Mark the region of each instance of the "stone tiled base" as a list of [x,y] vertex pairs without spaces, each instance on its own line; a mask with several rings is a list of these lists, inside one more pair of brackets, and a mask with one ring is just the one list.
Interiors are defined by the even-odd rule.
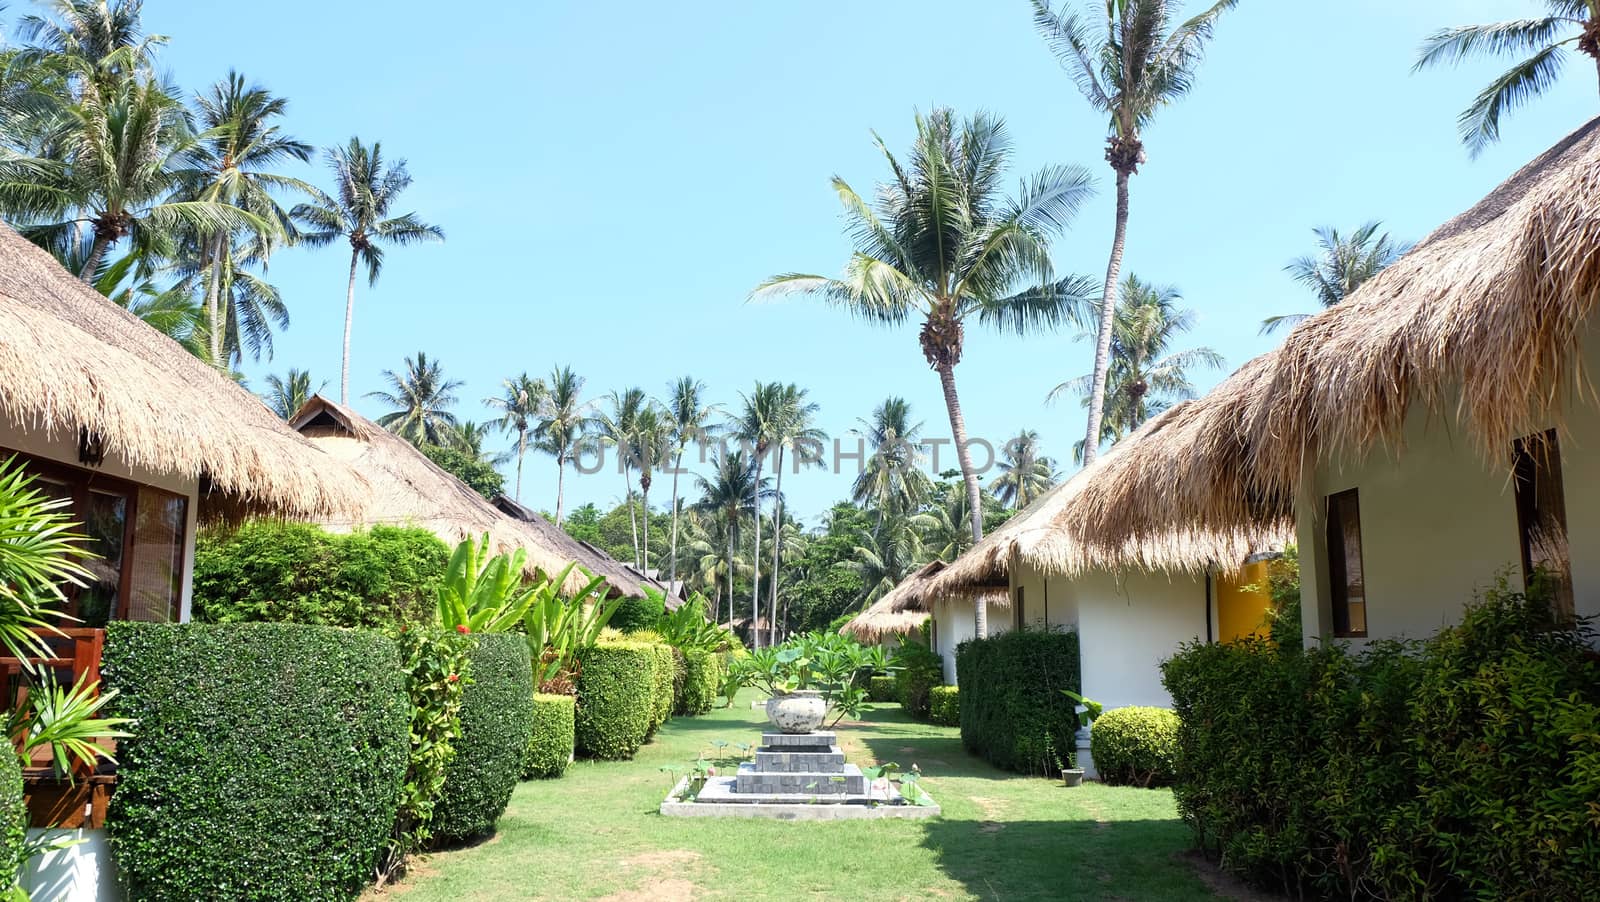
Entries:
[[800,772],[774,772],[757,770],[756,765],[748,763],[740,766],[735,781],[735,792],[744,795],[850,795],[863,794],[866,790],[866,782],[858,765],[844,764],[840,772],[832,773]]
[[734,791],[735,777],[714,777],[709,780],[695,802],[677,801],[688,781],[682,779],[660,806],[661,815],[681,817],[741,817],[804,821],[891,818],[932,818],[942,814],[938,806],[914,806],[901,803],[897,790],[891,786],[886,792],[872,792],[823,798],[812,796],[765,796],[760,798],[742,797]]
[[827,751],[837,746],[837,737],[834,731],[819,731],[802,734],[790,734],[778,732],[763,732],[761,746],[772,751],[796,750],[817,751]]
[[831,774],[843,773],[846,758],[838,746],[833,746],[826,751],[804,751],[758,750],[755,757],[755,770],[765,772],[801,772]]

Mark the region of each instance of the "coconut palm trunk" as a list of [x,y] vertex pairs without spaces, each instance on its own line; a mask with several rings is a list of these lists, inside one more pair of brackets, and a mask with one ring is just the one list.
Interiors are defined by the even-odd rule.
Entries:
[[774,546],[770,576],[769,609],[769,645],[776,646],[778,642],[778,629],[777,612],[782,531],[781,521],[783,504],[781,488],[784,451],[783,445],[778,445],[775,461],[776,470],[774,527],[773,538]]
[[762,449],[757,448],[756,453],[754,489],[754,552],[752,556],[753,577],[750,630],[752,647],[761,648],[761,635],[758,625],[760,609],[761,508],[760,499],[760,487],[762,483],[762,463],[764,456]]
[[[966,490],[970,512],[970,523],[974,544],[982,539],[983,523],[980,487],[967,445],[967,431],[957,392],[952,363],[942,363],[937,368],[939,374],[958,458]],[[980,638],[987,637],[987,604],[981,596],[975,600],[975,633]]]
[[732,628],[735,599],[734,570],[733,564],[737,526],[737,513],[728,525],[728,533],[726,547],[725,565],[727,577],[729,607],[727,625]]
[[220,298],[222,274],[222,252],[224,236],[221,231],[212,240],[209,252],[210,274],[208,281],[205,307],[209,332],[208,339],[213,365],[221,364],[225,331],[225,325],[222,320]]
[[80,272],[80,279],[86,283],[92,284],[100,262],[112,242],[111,238],[102,234],[97,227],[89,256]]
[[641,475],[641,483],[642,509],[641,517],[642,523],[642,535],[641,552],[642,572],[648,576],[649,570],[649,539],[650,517],[649,492],[652,479],[649,471],[643,471]]
[[353,323],[354,294],[359,258],[359,250],[353,249],[347,288],[347,301],[344,324],[341,375],[341,404],[349,405],[349,383],[351,339]]
[[680,500],[678,482],[682,458],[681,449],[675,457],[672,484],[672,526],[670,543],[668,585],[670,589],[677,580],[677,556],[680,509]]
[[1099,448],[1116,306],[1115,299],[1125,245],[1126,231],[1129,212],[1129,172],[1118,168],[1116,180],[1116,205],[1114,234],[1101,301],[1101,314],[1094,361],[1094,367],[1085,438],[1083,459],[1085,468],[1094,462]]
[[555,521],[557,526],[560,526],[563,520],[564,484],[565,462],[564,457],[558,455],[557,459],[558,463],[558,489],[556,503]]
[[515,498],[520,505],[521,502],[521,489],[523,465],[526,451],[526,441],[527,429],[518,429],[517,462],[515,481]]

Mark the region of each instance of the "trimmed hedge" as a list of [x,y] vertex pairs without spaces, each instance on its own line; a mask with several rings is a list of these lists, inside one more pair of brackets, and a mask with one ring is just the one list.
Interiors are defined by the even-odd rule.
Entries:
[[1314,649],[1279,648],[1260,640],[1217,645],[1190,644],[1162,667],[1180,721],[1175,796],[1201,847],[1251,882],[1310,896],[1444,899],[1593,898],[1600,851],[1593,804],[1600,795],[1600,665],[1590,647],[1596,636],[1589,626],[1551,629],[1547,603],[1507,591],[1503,585],[1465,609],[1461,622],[1424,641],[1373,643],[1357,654],[1334,642]]
[[490,833],[506,807],[521,774],[533,730],[533,681],[530,654],[525,637],[518,633],[485,633],[476,635],[474,646],[469,653],[471,682],[464,691],[460,715],[461,735],[454,743],[455,753],[447,767],[443,791],[436,805],[430,828],[438,843],[461,842]]
[[652,714],[650,730],[651,734],[669,719],[675,706],[675,685],[678,681],[678,663],[674,648],[661,643],[651,643],[649,647],[653,656],[652,671],[653,682],[652,693]]
[[654,629],[666,611],[664,597],[658,594],[642,597],[629,597],[622,600],[608,623],[610,627],[626,632]]
[[654,717],[656,655],[651,645],[623,640],[602,642],[579,652],[577,658],[580,668],[575,736],[579,752],[591,757],[606,759],[630,759],[649,735]]
[[574,751],[575,734],[575,700],[572,696],[535,693],[533,697],[533,726],[523,765],[523,778],[552,778],[561,776],[569,765]]
[[102,673],[107,687],[118,691],[112,713],[137,720],[134,736],[119,743],[119,781],[108,819],[111,849],[131,899],[351,900],[369,880],[394,823],[409,753],[409,708],[396,645],[378,633],[289,624],[181,625],[113,621],[108,627]]
[[999,767],[1027,774],[1051,774],[1074,753],[1079,722],[1075,704],[1061,690],[1080,691],[1079,639],[1075,632],[1024,629],[961,643],[957,649],[958,682],[963,690],[958,712],[964,746]]
[[1178,718],[1174,712],[1165,708],[1130,706],[1106,711],[1093,723],[1090,738],[1090,750],[1099,779],[1108,785],[1170,786],[1175,776],[1177,750]]
[[936,724],[947,726],[960,726],[959,710],[959,696],[957,686],[935,686],[929,690],[930,710],[930,721]]
[[895,676],[877,675],[869,678],[867,689],[869,701],[879,703],[891,703],[900,701],[898,688]]
[[194,619],[210,623],[255,622],[289,622],[351,627],[381,628],[432,616],[436,590],[448,562],[449,550],[433,533],[423,529],[382,526],[350,534],[332,534],[310,524],[264,520],[249,522],[231,532],[205,531],[196,544],[193,595]]
[[709,712],[721,696],[722,685],[726,675],[721,656],[717,653],[698,649],[683,650],[684,670],[683,688],[678,700],[676,713],[686,715],[702,715]]
[[942,662],[936,654],[928,660],[917,660],[904,666],[896,675],[896,698],[909,715],[925,721],[930,715],[929,690],[943,682]]
[[24,785],[19,758],[8,748],[0,748],[0,898],[6,898],[5,891],[17,885],[23,863],[22,854],[29,820],[24,795]]

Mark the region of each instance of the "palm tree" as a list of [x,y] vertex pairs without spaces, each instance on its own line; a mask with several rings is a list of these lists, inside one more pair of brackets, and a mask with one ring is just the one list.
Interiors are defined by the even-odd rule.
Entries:
[[608,395],[609,409],[595,418],[596,433],[601,440],[617,449],[619,472],[624,476],[625,494],[628,503],[634,567],[640,566],[639,542],[637,514],[632,504],[633,486],[632,471],[640,450],[634,446],[637,421],[640,413],[650,404],[643,388],[631,387],[619,392],[615,390]]
[[[923,321],[919,338],[925,360],[939,375],[961,470],[975,511],[980,487],[967,445],[966,429],[953,373],[962,355],[965,324],[974,317],[983,324],[1019,333],[1058,324],[1089,290],[1088,280],[1074,277],[1054,283],[1049,255],[1049,237],[1060,232],[1092,189],[1089,174],[1079,167],[1048,167],[1025,181],[1016,199],[1003,196],[1002,182],[1012,149],[1002,121],[981,113],[958,125],[951,111],[940,109],[916,120],[917,138],[906,167],[877,140],[894,178],[879,188],[877,205],[870,205],[841,178],[832,181],[843,202],[856,247],[840,280],[797,273],[773,277],[752,292],[753,298],[797,293],[815,296],[877,323],[898,324],[917,314]],[[978,635],[986,635],[986,608],[978,602]],[[970,524],[975,538],[982,536],[982,517],[975,514]],[[1025,284],[1032,290],[1012,293]]]
[[920,531],[933,525],[931,520],[925,513],[908,517],[897,515],[887,519],[878,529],[859,531],[853,559],[842,564],[860,577],[864,586],[860,607],[869,606],[908,577],[928,560]]
[[704,399],[706,388],[703,382],[685,375],[669,387],[666,413],[671,433],[670,446],[674,455],[672,490],[672,528],[669,573],[669,584],[678,580],[678,553],[680,502],[678,478],[682,470],[683,456],[690,442],[700,442],[703,448],[705,439],[712,430],[712,419],[720,410],[717,405],[706,403]]
[[1457,118],[1461,138],[1473,158],[1498,139],[1502,115],[1533,100],[1556,82],[1571,44],[1593,59],[1600,73],[1600,0],[1546,0],[1547,16],[1442,29],[1429,35],[1422,44],[1413,72],[1444,63],[1457,64],[1476,57],[1524,57],[1490,83]]
[[548,389],[542,380],[529,377],[526,372],[502,381],[502,396],[485,399],[485,404],[500,412],[499,426],[504,431],[514,433],[517,438],[515,451],[516,469],[514,497],[520,504],[523,462],[528,445],[529,434],[535,427],[535,421],[548,395]]
[[852,486],[851,498],[859,505],[877,510],[880,523],[885,514],[907,514],[925,502],[932,490],[932,481],[920,468],[925,456],[921,451],[921,422],[912,423],[909,403],[901,397],[889,397],[874,410],[870,419],[860,419],[861,428],[852,431],[864,437],[872,452]]
[[[1195,312],[1178,306],[1183,299],[1175,287],[1150,285],[1131,275],[1123,282],[1121,299],[1115,315],[1110,383],[1104,397],[1100,441],[1117,441],[1175,401],[1196,395],[1188,371],[1196,366],[1220,370],[1226,363],[1220,354],[1207,347],[1178,351],[1168,350],[1176,338],[1194,328]],[[1049,395],[1049,401],[1069,392],[1081,395],[1086,403],[1092,403],[1090,375],[1059,384]],[[1093,459],[1092,449],[1080,445],[1075,453],[1087,464]],[[1087,331],[1079,336],[1086,339],[1094,336]]]
[[723,449],[715,458],[715,468],[710,479],[700,476],[696,476],[696,484],[701,496],[695,507],[705,516],[721,519],[725,544],[725,575],[727,580],[730,623],[733,616],[735,568],[735,551],[739,546],[740,521],[756,512],[758,502],[757,497],[765,487],[742,452]]
[[326,383],[322,383],[315,391],[311,387],[311,376],[308,370],[290,368],[285,376],[281,377],[275,374],[269,374],[266,378],[270,391],[263,397],[267,404],[280,418],[287,421]]
[[663,413],[657,404],[651,401],[640,410],[634,420],[630,445],[634,452],[634,462],[639,470],[639,481],[642,506],[642,536],[640,544],[640,563],[642,572],[649,574],[649,536],[651,509],[649,502],[649,493],[655,469],[662,457],[662,450],[670,439],[672,430],[669,418]]
[[[299,179],[275,173],[272,169],[291,160],[308,161],[314,148],[282,133],[274,121],[286,113],[287,99],[275,97],[259,86],[249,86],[241,74],[230,71],[227,78],[196,98],[198,118],[205,131],[192,156],[198,172],[197,199],[220,202],[249,212],[266,227],[253,233],[253,253],[264,264],[275,242],[291,240],[296,234],[288,212],[277,202],[273,190],[311,191],[310,186]],[[207,269],[205,308],[211,335],[213,359],[223,358],[225,312],[220,309],[224,276],[231,270],[223,250],[234,243],[234,236],[223,230],[200,235],[202,268]]]
[[564,510],[564,469],[585,448],[593,423],[589,405],[581,397],[585,381],[567,366],[553,368],[546,385],[547,390],[539,410],[537,426],[535,430],[535,448],[556,458],[558,474],[555,521],[558,526],[562,523]]
[[[1171,29],[1181,6],[1179,0],[1109,0],[1102,6],[1085,6],[1081,12],[1066,5],[1058,14],[1043,0],[1032,0],[1035,24],[1094,110],[1109,117],[1109,131],[1105,156],[1116,176],[1116,202],[1113,241],[1100,299],[1113,298],[1119,281],[1129,213],[1129,180],[1146,159],[1141,134],[1159,108],[1185,96],[1192,87],[1204,48],[1220,15],[1237,4],[1237,0],[1219,0],[1206,11]],[[1114,304],[1104,303],[1098,329],[1084,447],[1086,464],[1094,460],[1101,430],[1114,327]],[[1098,19],[1103,32],[1097,35],[1091,21]]]
[[[1297,258],[1284,268],[1298,281],[1314,291],[1322,307],[1329,308],[1341,302],[1410,249],[1409,243],[1394,241],[1388,233],[1379,234],[1380,221],[1371,221],[1363,224],[1346,237],[1330,226],[1315,228],[1320,253]],[[1263,319],[1260,334],[1270,334],[1283,327],[1291,327],[1309,318],[1310,314],[1288,314]]]
[[823,462],[819,447],[827,435],[813,424],[820,406],[806,400],[808,392],[791,383],[782,387],[778,394],[775,416],[771,424],[770,434],[775,452],[774,521],[772,560],[769,593],[769,645],[778,645],[777,607],[783,544],[783,508],[782,480],[785,452],[792,452],[795,471],[805,466],[820,466]]
[[84,89],[82,82],[93,81],[99,88],[124,80],[137,72],[149,72],[154,50],[168,42],[165,36],[144,34],[141,18],[143,0],[44,0],[51,15],[28,15],[19,20],[18,35],[30,45],[23,52],[21,61],[56,68],[58,73],[77,84],[72,96],[77,97]]
[[383,374],[393,390],[369,392],[367,396],[385,403],[396,409],[378,418],[379,424],[419,447],[427,445],[440,446],[447,445],[458,428],[458,420],[450,409],[458,400],[454,392],[463,383],[444,378],[440,362],[419,351],[415,356],[406,358],[403,374],[386,369]]
[[[743,443],[753,462],[755,486],[759,488],[766,483],[762,476],[764,462],[777,440],[778,425],[784,416],[783,405],[785,401],[784,387],[779,383],[764,383],[757,381],[750,395],[741,394],[744,407],[730,427],[731,434]],[[761,647],[760,634],[755,627],[759,620],[760,606],[760,585],[761,531],[760,504],[758,498],[754,501],[755,523],[751,613],[752,642],[755,647]]]
[[369,286],[375,285],[383,265],[385,246],[403,246],[426,241],[444,241],[444,233],[439,227],[422,222],[413,212],[390,216],[395,202],[412,181],[403,159],[387,167],[382,159],[380,142],[365,146],[354,136],[345,147],[328,149],[325,153],[327,163],[334,173],[336,197],[311,188],[311,202],[298,204],[291,211],[292,218],[306,227],[299,240],[313,247],[325,246],[342,237],[347,240],[352,250],[347,292],[341,372],[341,403],[348,403],[351,334],[357,269],[362,262],[366,264]]
[[[971,533],[967,527],[971,514],[969,497],[963,492],[950,492],[943,502],[934,505],[921,515],[924,519],[921,527],[922,541],[926,558],[952,562],[974,545]],[[986,491],[980,500],[986,504],[994,497]]]
[[490,437],[492,425],[470,420],[459,421],[453,432],[446,434],[444,443],[454,447],[478,461],[491,464],[495,463],[494,456],[485,452],[485,446]]
[[1016,510],[1022,509],[1048,490],[1057,480],[1053,460],[1040,454],[1040,436],[1035,430],[1022,430],[1003,447],[999,467],[1002,473],[993,481],[992,488],[998,498]]

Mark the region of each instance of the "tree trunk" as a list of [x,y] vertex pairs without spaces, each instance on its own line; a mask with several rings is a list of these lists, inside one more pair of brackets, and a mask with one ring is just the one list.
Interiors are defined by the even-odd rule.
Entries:
[[558,490],[556,502],[556,524],[559,528],[563,521],[564,479],[564,458],[558,455]]
[[1103,290],[1101,318],[1097,341],[1084,447],[1083,461],[1086,468],[1097,458],[1104,407],[1112,336],[1117,300],[1117,288],[1124,249],[1129,208],[1129,173],[1118,171],[1116,179],[1116,215],[1113,241]]
[[672,525],[670,545],[670,558],[668,580],[668,586],[670,590],[677,581],[677,554],[679,523],[679,506],[680,502],[678,480],[682,457],[681,449],[675,457],[672,485]]
[[520,505],[521,499],[521,488],[523,464],[526,448],[526,429],[520,429],[518,435],[517,464],[515,486],[515,499]]
[[728,533],[726,545],[726,556],[725,563],[727,574],[728,596],[729,605],[727,625],[732,628],[735,599],[735,592],[733,558],[735,546],[737,515],[735,513],[735,519],[728,524]]
[[641,551],[642,571],[648,577],[649,565],[649,546],[650,508],[648,497],[649,485],[648,476],[642,475],[641,479],[642,501],[642,536]]
[[631,469],[624,461],[625,493],[625,503],[628,507],[630,518],[630,537],[633,555],[632,563],[637,568],[640,563],[638,527],[636,512],[632,501],[631,482]]
[[223,236],[220,231],[211,242],[210,255],[210,277],[208,281],[205,306],[209,331],[208,340],[213,365],[220,366],[222,362],[223,342],[226,327],[221,315],[220,292],[222,269],[222,248]]
[[758,626],[760,607],[760,561],[761,519],[760,486],[762,479],[762,455],[758,447],[756,457],[754,492],[755,528],[754,537],[752,603],[751,609],[752,617],[750,628],[753,648],[761,648],[761,634]]
[[347,302],[344,326],[341,377],[341,404],[349,405],[349,382],[351,338],[353,319],[354,293],[359,255],[358,250],[352,249],[352,254],[347,291]]
[[[982,540],[983,520],[980,488],[967,445],[966,428],[957,393],[952,365],[945,364],[938,367],[939,374],[970,508],[970,522],[974,543]],[[986,603],[980,595],[975,601],[975,623],[976,635],[980,638],[987,637],[987,618]]]
[[781,538],[782,534],[781,519],[783,501],[781,491],[784,449],[782,445],[778,445],[776,457],[776,471],[774,529],[773,537],[774,547],[770,580],[771,584],[769,596],[769,645],[777,646],[778,642],[777,611],[780,565]]
[[92,242],[90,253],[80,273],[80,279],[84,282],[92,285],[94,281],[94,275],[102,258],[110,245],[110,239],[99,236],[98,232]]

